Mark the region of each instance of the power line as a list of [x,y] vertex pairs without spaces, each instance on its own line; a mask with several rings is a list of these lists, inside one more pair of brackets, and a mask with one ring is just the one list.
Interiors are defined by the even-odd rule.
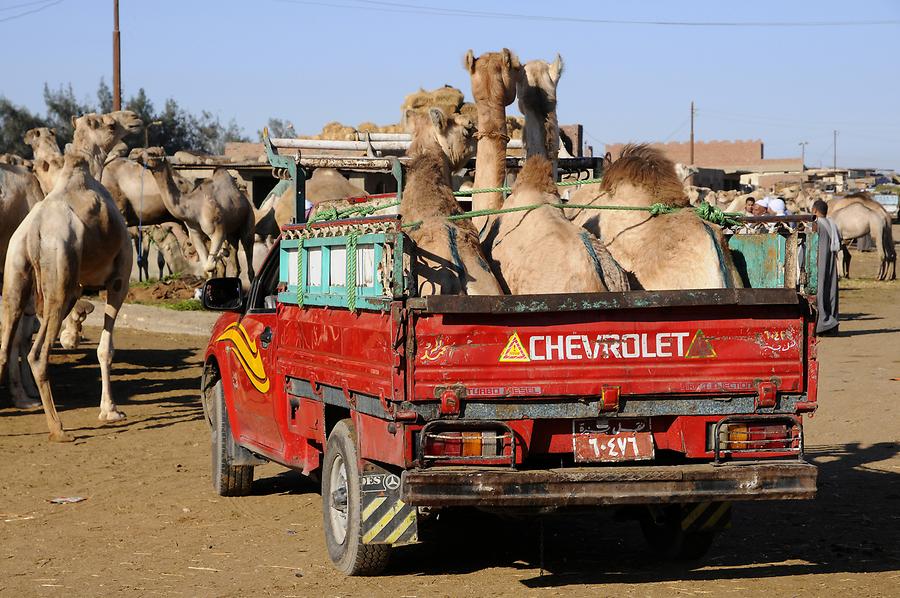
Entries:
[[664,139],[663,143],[666,143],[672,139],[676,135],[690,122],[690,118],[687,118],[674,130]]
[[893,19],[842,21],[682,21],[603,19],[580,17],[569,17],[554,15],[532,15],[515,13],[434,7],[395,2],[372,0],[351,0],[358,4],[353,4],[307,0],[276,0],[283,3],[320,6],[381,12],[482,18],[587,24],[678,27],[725,27],[729,28],[790,27],[816,28],[839,27],[875,27],[900,25],[900,20]]
[[2,7],[0,7],[0,12],[3,12],[11,10],[28,7],[49,2],[51,0],[38,0],[34,1],[28,2]]
[[[0,23],[16,19],[33,14],[40,12],[55,5],[60,4],[64,0],[53,0],[38,7],[21,13],[2,18],[0,18]],[[20,8],[26,5],[19,5]]]

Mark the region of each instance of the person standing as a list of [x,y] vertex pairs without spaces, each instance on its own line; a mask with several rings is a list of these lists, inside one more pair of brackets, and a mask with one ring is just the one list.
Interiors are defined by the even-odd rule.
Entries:
[[812,207],[812,213],[817,218],[816,222],[818,231],[818,267],[817,296],[816,300],[818,313],[816,331],[817,335],[832,335],[837,334],[839,325],[838,316],[838,305],[839,301],[838,288],[837,254],[841,246],[841,237],[836,225],[827,217],[828,207],[825,201],[817,200]]

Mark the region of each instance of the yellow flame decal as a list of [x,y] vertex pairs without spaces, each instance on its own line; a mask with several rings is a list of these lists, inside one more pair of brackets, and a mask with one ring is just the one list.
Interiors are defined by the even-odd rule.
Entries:
[[247,332],[240,323],[231,323],[215,341],[229,340],[233,344],[238,361],[247,375],[251,383],[259,392],[264,393],[268,392],[270,385],[260,354],[255,342],[249,336]]

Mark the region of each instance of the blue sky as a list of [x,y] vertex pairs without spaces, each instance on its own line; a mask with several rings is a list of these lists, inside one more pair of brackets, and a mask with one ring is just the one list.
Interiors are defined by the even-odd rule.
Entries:
[[[143,86],[158,105],[171,96],[193,111],[208,109],[226,121],[233,117],[251,137],[272,116],[291,120],[299,132],[314,133],[331,119],[354,125],[364,121],[397,122],[403,96],[413,90],[451,84],[471,93],[461,58],[469,47],[479,53],[508,46],[524,60],[562,55],[567,66],[559,87],[560,122],[583,122],[590,142],[688,140],[689,101],[697,102],[697,140],[763,138],[767,157],[799,156],[798,142],[807,141],[807,165],[832,163],[832,129],[838,129],[838,161],[844,166],[900,167],[900,2],[885,0],[832,1],[613,1],[502,2],[457,0],[451,4],[405,0],[374,2],[355,0],[205,0],[120,0],[124,96]],[[34,110],[43,110],[42,86],[72,83],[78,97],[92,98],[101,77],[111,80],[112,1],[108,0],[60,0],[40,12],[0,22],[0,46],[6,59],[0,72],[0,95]],[[801,22],[894,21],[882,26],[803,27],[732,27],[654,26],[596,23],[589,19],[724,22]],[[575,18],[575,22],[441,14],[426,9],[444,6],[464,10]],[[0,20],[43,5],[25,0],[0,0]]]

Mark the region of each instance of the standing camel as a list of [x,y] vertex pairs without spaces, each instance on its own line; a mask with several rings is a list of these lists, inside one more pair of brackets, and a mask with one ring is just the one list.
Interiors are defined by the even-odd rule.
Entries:
[[[574,222],[594,233],[604,244],[621,267],[633,276],[632,285],[648,290],[734,288],[743,286],[720,228],[701,219],[690,209],[654,216],[645,211],[603,210],[603,217],[599,216],[600,210],[574,208]],[[677,175],[673,164],[657,150],[645,145],[626,145],[620,158],[606,167],[599,191],[594,197],[586,197],[580,193],[573,194],[573,203],[607,206],[647,207],[658,202],[673,207],[689,206],[682,182]]]
[[526,157],[540,155],[550,159],[552,166],[552,181],[557,181],[557,166],[560,148],[559,126],[557,116],[557,87],[563,71],[562,57],[558,53],[553,64],[542,60],[533,60],[525,64],[517,86],[518,106],[525,118],[523,135]]
[[64,320],[76,302],[82,287],[104,288],[107,294],[104,323],[97,350],[101,373],[100,421],[116,421],[126,417],[113,402],[110,379],[110,370],[113,353],[112,333],[118,313],[127,293],[132,262],[132,252],[125,223],[107,191],[97,180],[108,151],[126,135],[139,130],[141,123],[134,113],[121,112],[105,115],[88,114],[75,119],[75,138],[64,158],[64,165],[50,194],[29,213],[12,237],[6,263],[3,291],[0,345],[0,373],[9,360],[11,335],[33,295],[37,297],[37,308],[41,314],[41,324],[28,358],[37,384],[50,432],[50,441],[73,441],[73,436],[64,431],[55,407],[48,376],[49,352]]
[[[478,131],[476,135],[477,143],[475,180],[474,185],[475,189],[500,187],[504,184],[506,175],[506,153],[509,137],[505,109],[516,99],[516,86],[521,76],[521,65],[515,54],[505,48],[500,52],[483,54],[476,58],[472,50],[467,51],[464,63],[471,77],[472,91],[476,107]],[[503,196],[501,192],[489,192],[472,195],[473,210],[496,209],[501,207]],[[478,217],[472,220],[477,230],[482,230],[490,218]]]
[[[256,223],[254,210],[246,196],[238,187],[232,176],[224,168],[217,168],[211,177],[204,180],[188,193],[182,193],[174,179],[163,149],[159,147],[133,151],[139,164],[144,164],[154,177],[166,208],[174,217],[182,221],[188,229],[191,240],[207,273],[215,272],[218,264],[224,263],[224,246],[227,241],[235,252],[240,245],[245,251],[249,281],[254,279],[253,256],[253,242]],[[207,238],[211,244],[208,253],[206,247]],[[236,261],[240,272],[240,261]]]
[[[869,193],[863,191],[851,194],[841,198],[834,199],[828,202],[830,217],[834,220],[836,215],[847,207],[860,205],[877,215],[883,222],[876,227],[873,221],[869,227],[872,231],[871,238],[875,241],[876,247],[882,257],[882,263],[879,271],[878,280],[892,279],[896,279],[896,254],[892,232],[892,217],[881,204],[873,199]],[[847,235],[853,235],[857,230],[866,227],[867,215],[859,210],[854,210],[840,219],[845,226]],[[849,278],[850,254],[845,244],[838,259],[843,261],[838,271]],[[845,230],[841,229],[842,238],[847,241],[857,237],[845,236]],[[865,238],[866,234],[860,237]],[[878,233],[880,238],[876,237]]]
[[440,294],[501,295],[502,291],[484,256],[475,227],[470,220],[449,221],[447,216],[464,213],[452,193],[450,182],[451,173],[466,163],[471,156],[473,127],[469,119],[460,115],[454,115],[448,118],[440,108],[431,108],[428,114],[409,115],[412,131],[412,142],[408,151],[407,183],[401,200],[400,213],[403,223],[413,225],[407,232],[417,248],[417,262],[412,266],[420,295]]
[[629,290],[625,275],[599,241],[591,233],[568,220],[560,209],[552,205],[561,202],[552,175],[552,162],[542,155],[533,155],[527,159],[517,178],[511,194],[502,207],[507,208],[542,205],[532,210],[505,213],[497,216],[497,234],[491,249],[491,258],[495,273],[510,294],[579,293]]
[[841,250],[838,255],[838,272],[846,278],[850,277],[850,265],[851,257],[847,245],[851,240],[861,238],[869,235],[873,240],[881,260],[877,280],[896,279],[896,253],[891,232],[890,219],[886,221],[880,212],[884,210],[879,204],[877,213],[863,202],[846,204],[834,212],[829,214],[829,218],[834,222],[840,233],[842,241]]
[[[0,164],[0,282],[5,279],[4,273],[8,248],[12,235],[34,206],[43,199],[43,194],[38,180],[30,170],[22,166]],[[34,306],[30,302],[21,323],[12,334],[9,363],[9,384],[10,394],[14,405],[19,408],[34,408],[38,406],[36,399],[38,392],[33,380],[30,369],[25,359],[30,347],[30,339],[34,324]],[[3,375],[3,371],[0,367],[0,379]]]

